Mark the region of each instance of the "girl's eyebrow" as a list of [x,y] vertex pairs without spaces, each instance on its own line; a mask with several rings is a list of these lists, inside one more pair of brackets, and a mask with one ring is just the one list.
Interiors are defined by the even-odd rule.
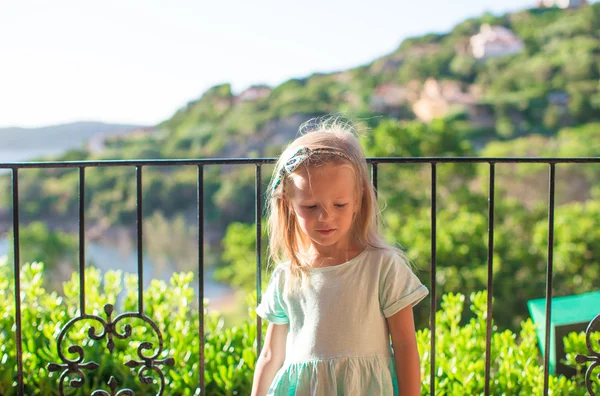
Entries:
[[[314,198],[310,198],[302,199],[301,197],[300,202],[302,204],[304,204],[310,202],[310,203],[314,202],[315,203],[320,203],[318,202],[322,201]],[[332,201],[334,201],[337,203],[343,203],[347,201],[350,201],[351,198],[345,197],[341,197],[337,198],[333,198]]]

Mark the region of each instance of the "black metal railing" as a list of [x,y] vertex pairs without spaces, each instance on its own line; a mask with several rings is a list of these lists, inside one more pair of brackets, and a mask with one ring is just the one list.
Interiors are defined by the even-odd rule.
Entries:
[[[67,331],[78,321],[91,320],[98,322],[102,328],[99,334],[92,325],[87,334],[94,340],[105,340],[110,352],[114,346],[113,338],[126,339],[132,335],[131,325],[125,325],[122,333],[118,332],[116,324],[125,318],[139,318],[148,324],[156,334],[159,343],[157,352],[149,356],[143,352],[155,349],[151,342],[142,342],[137,349],[139,360],[131,360],[124,364],[131,368],[139,367],[138,376],[142,383],[151,383],[153,379],[145,374],[153,370],[160,378],[159,396],[165,391],[165,379],[160,366],[174,364],[173,358],[157,359],[163,350],[163,339],[157,324],[144,313],[142,223],[142,186],[143,168],[147,166],[197,166],[198,286],[198,305],[202,308],[204,297],[204,183],[204,167],[208,165],[255,165],[256,269],[256,286],[258,299],[260,303],[263,265],[261,256],[262,172],[262,165],[273,164],[276,160],[269,158],[256,159],[239,158],[233,159],[85,161],[13,163],[0,163],[0,169],[10,169],[12,173],[12,200],[13,220],[15,328],[17,364],[17,395],[24,395],[23,354],[22,344],[20,256],[19,217],[19,170],[30,168],[79,168],[79,254],[80,314],[65,324],[57,338],[59,356],[62,362],[48,362],[48,370],[61,372],[58,386],[60,394],[64,395],[64,381],[67,376],[79,377],[70,381],[71,387],[81,387],[85,376],[82,369],[94,370],[99,366],[93,362],[83,363],[84,358],[82,346],[72,345],[67,350],[79,356],[74,359],[67,358],[62,352],[61,344]],[[136,167],[138,290],[138,311],[122,313],[112,320],[113,306],[108,303],[104,308],[106,319],[85,312],[85,177],[86,169],[98,167]],[[487,303],[485,362],[485,395],[490,395],[490,384],[492,321],[495,184],[495,164],[544,163],[549,167],[548,226],[548,240],[546,274],[545,343],[543,395],[548,395],[550,335],[553,280],[554,224],[556,166],[560,164],[576,163],[599,164],[600,158],[488,158],[470,157],[448,158],[438,157],[416,158],[402,158],[380,157],[368,159],[372,172],[372,180],[377,190],[379,164],[429,164],[431,171],[431,271],[430,278],[431,296],[430,319],[431,335],[430,373],[431,395],[435,395],[436,303],[437,164],[458,163],[487,163],[489,168],[488,208]],[[585,382],[588,392],[593,396],[591,375],[593,370],[600,365],[600,351],[594,349],[590,337],[593,331],[600,330],[600,314],[589,323],[586,332],[586,339],[589,356],[577,355],[578,364],[591,363],[586,372]],[[204,318],[201,312],[198,326],[200,368],[198,382],[199,390],[204,391],[205,360],[204,355]],[[261,318],[257,317],[257,346],[259,353],[261,344]],[[112,376],[108,383],[113,395],[118,385]],[[97,390],[92,395],[99,396],[109,395],[105,390]],[[133,395],[132,390],[122,389],[118,395]]]

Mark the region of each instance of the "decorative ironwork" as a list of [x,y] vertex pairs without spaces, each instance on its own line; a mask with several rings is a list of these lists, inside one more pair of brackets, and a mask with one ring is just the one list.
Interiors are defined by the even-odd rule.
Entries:
[[[579,364],[584,364],[587,362],[592,362],[587,369],[585,377],[585,383],[588,391],[591,396],[596,396],[596,393],[592,389],[592,383],[591,379],[592,373],[594,369],[600,366],[600,350],[598,351],[594,350],[592,343],[591,336],[594,331],[600,330],[600,313],[591,321],[586,330],[586,345],[590,354],[590,356],[583,355],[579,354],[576,357],[576,362]],[[600,381],[600,373],[598,373],[597,377]],[[598,343],[600,347],[600,340]]]
[[138,361],[132,360],[124,364],[131,368],[139,367],[138,376],[141,382],[145,384],[151,384],[154,378],[144,375],[147,371],[152,370],[156,372],[159,375],[161,383],[161,395],[165,385],[164,373],[156,366],[165,364],[169,366],[174,366],[174,358],[168,358],[160,360],[155,360],[158,355],[158,353],[151,357],[147,357],[143,356],[143,350],[147,350],[152,349],[152,344],[148,342],[142,342],[138,348],[138,356],[144,361]]
[[[140,313],[129,312],[121,314],[112,321],[112,316],[114,308],[112,304],[107,304],[103,307],[108,320],[96,315],[83,314],[76,318],[71,319],[63,328],[59,334],[57,343],[58,355],[64,364],[52,363],[48,364],[48,370],[52,372],[63,371],[59,380],[59,395],[64,396],[64,383],[67,376],[72,375],[77,377],[69,381],[70,387],[81,388],[85,382],[85,375],[82,370],[95,370],[100,366],[94,362],[84,362],[84,351],[82,346],[72,345],[67,348],[69,353],[79,355],[75,358],[71,359],[65,356],[61,347],[68,331],[78,322],[85,320],[93,320],[99,322],[102,328],[98,334],[95,325],[90,325],[88,332],[89,337],[94,340],[99,341],[106,338],[106,346],[110,353],[114,352],[115,343],[113,338],[126,339],[132,335],[132,328],[130,324],[123,324],[120,332],[118,323],[127,318],[136,318],[144,321],[154,330],[158,339],[158,348],[153,354],[147,355],[143,353],[154,349],[154,344],[147,341],[140,343],[136,351],[141,361],[132,360],[125,363],[126,367],[134,368],[139,367],[138,376],[143,385],[153,383],[153,378],[145,374],[150,370],[154,371],[160,378],[160,387],[157,395],[162,395],[165,388],[165,378],[160,366],[165,365],[174,366],[174,358],[158,359],[159,355],[163,352],[163,338],[158,326],[148,317]],[[93,391],[92,396],[127,396],[134,395],[133,391],[124,389],[115,394],[117,382],[112,376],[108,383],[111,390],[111,395],[104,390]]]
[[133,391],[129,389],[125,389],[121,390],[116,393],[115,392],[116,388],[118,384],[114,377],[111,376],[108,382],[108,384],[111,390],[111,391],[110,395],[107,391],[103,390],[97,390],[93,392],[92,392],[91,396],[134,396],[134,392]]

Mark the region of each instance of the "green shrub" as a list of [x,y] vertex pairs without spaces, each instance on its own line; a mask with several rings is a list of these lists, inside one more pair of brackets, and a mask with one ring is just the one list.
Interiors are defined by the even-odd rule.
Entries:
[[[471,293],[469,310],[474,316],[466,325],[460,326],[465,298],[462,294],[447,294],[442,297],[441,308],[436,314],[436,368],[435,387],[437,395],[479,395],[484,393],[485,381],[485,349],[487,302],[487,291]],[[490,395],[543,395],[543,360],[539,352],[534,324],[528,319],[522,323],[519,335],[507,330],[501,332],[493,331],[491,342]],[[549,376],[549,395],[586,395],[583,373],[579,372],[576,376],[570,379],[563,376]],[[421,359],[423,387],[422,395],[430,394],[430,332],[428,328],[417,332],[417,338]],[[575,366],[574,357],[577,353],[589,354],[586,348],[583,333],[578,335],[574,333],[569,335],[570,342],[565,342],[568,364]]]
[[[26,395],[58,395],[59,378],[62,371],[48,372],[47,363],[63,364],[57,353],[57,337],[69,319],[79,315],[79,281],[77,273],[63,285],[64,296],[46,292],[42,284],[43,264],[34,263],[21,266],[21,300],[23,363]],[[169,284],[154,279],[144,293],[145,314],[158,325],[163,337],[164,349],[157,359],[174,358],[175,366],[157,365],[163,372],[166,380],[165,395],[198,395],[199,361],[199,317],[191,273],[174,274]],[[64,379],[66,395],[88,394],[97,389],[109,389],[107,383],[112,375],[118,382],[117,389],[129,388],[138,395],[157,394],[159,376],[146,372],[156,381],[152,385],[143,385],[137,375],[138,368],[133,370],[124,365],[131,360],[140,360],[136,351],[142,340],[153,343],[153,348],[144,352],[145,357],[157,352],[158,340],[152,328],[139,319],[124,319],[117,327],[117,332],[123,333],[125,323],[133,327],[132,337],[122,340],[113,337],[115,345],[112,355],[107,349],[107,337],[97,341],[92,340],[87,332],[90,325],[96,325],[96,335],[103,330],[97,321],[87,320],[68,331],[62,346],[66,357],[73,360],[78,355],[67,352],[70,345],[81,345],[84,350],[84,363],[92,361],[100,364],[96,370],[82,370],[86,375],[85,382],[80,390],[73,390]],[[250,389],[256,355],[255,350],[256,328],[247,321],[240,327],[223,329],[221,317],[205,309],[205,342],[206,394],[215,395],[247,394],[244,390]],[[121,312],[137,312],[137,276],[111,270],[102,276],[96,268],[86,268],[86,313],[108,319],[103,307],[107,304],[115,304],[114,320]],[[5,259],[0,259],[0,387],[0,395],[16,395],[16,359],[13,276],[12,268]]]
[[[25,386],[25,395],[57,395],[60,372],[48,372],[48,363],[63,363],[58,357],[56,341],[63,326],[79,312],[79,280],[77,274],[63,285],[64,296],[45,292],[42,283],[43,263],[22,265],[21,279],[22,338]],[[158,359],[174,358],[174,367],[156,364],[165,373],[165,395],[196,395],[199,373],[199,315],[195,300],[191,273],[174,274],[169,284],[154,280],[144,292],[144,313],[159,326],[164,342],[164,348]],[[441,309],[436,315],[436,367],[435,386],[437,395],[475,395],[483,392],[485,382],[484,371],[486,292],[481,292],[470,295],[472,319],[465,326],[460,326],[465,297],[457,293],[442,296]],[[108,389],[107,383],[112,375],[118,383],[116,389],[128,388],[139,394],[157,394],[159,377],[150,371],[143,374],[154,378],[154,384],[142,384],[135,369],[125,367],[125,361],[138,360],[137,349],[144,340],[154,344],[144,352],[145,357],[157,352],[158,339],[152,328],[138,319],[125,319],[116,326],[119,333],[123,333],[125,322],[133,327],[131,337],[122,340],[114,337],[115,346],[111,355],[106,348],[107,338],[93,341],[87,333],[90,325],[96,325],[96,335],[102,328],[92,319],[71,328],[63,343],[64,352],[70,360],[78,357],[66,349],[71,345],[81,345],[85,351],[83,363],[92,361],[100,364],[96,370],[85,369],[85,382],[79,390],[70,388],[65,378],[66,394],[88,394],[97,389]],[[256,328],[254,313],[239,327],[223,328],[223,318],[205,308],[205,371],[206,395],[249,395],[256,356]],[[529,320],[524,322],[519,336],[509,331],[492,334],[491,388],[492,395],[542,395],[543,373],[534,327]],[[86,271],[86,313],[107,319],[104,306],[120,301],[113,316],[113,321],[121,312],[137,312],[137,277],[116,271],[108,272],[102,277],[98,270],[89,267]],[[0,368],[0,395],[14,395],[16,382],[16,357],[12,266],[0,259]],[[549,382],[552,395],[585,395],[582,372],[572,379],[551,376]],[[429,394],[430,330],[422,329],[417,334],[422,366],[423,394]],[[582,335],[570,335],[567,344],[568,359],[572,361],[575,351],[587,353]],[[250,296],[248,306],[255,306],[254,296]]]

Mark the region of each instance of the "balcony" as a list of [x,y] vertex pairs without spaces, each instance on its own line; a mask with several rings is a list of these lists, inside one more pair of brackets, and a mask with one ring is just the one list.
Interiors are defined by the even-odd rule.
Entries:
[[[6,395],[70,395],[90,389],[94,396],[146,394],[168,395],[225,394],[245,394],[252,375],[253,361],[261,349],[263,324],[257,316],[234,329],[221,329],[205,308],[205,168],[211,166],[254,167],[255,250],[256,299],[260,301],[265,269],[262,234],[264,168],[274,163],[273,159],[234,159],[101,161],[25,163],[0,163],[0,168],[10,171],[12,206],[8,212],[12,220],[12,236],[13,261],[4,264],[5,269],[12,268],[11,279],[0,279],[3,290],[11,290],[2,300],[10,301],[6,322],[13,325],[1,330],[0,377],[11,383],[11,389],[0,389]],[[505,378],[497,345],[512,337],[494,325],[494,300],[496,267],[495,238],[497,208],[496,169],[502,165],[537,164],[547,169],[547,259],[545,267],[545,313],[543,350],[550,350],[555,270],[554,254],[557,169],[566,166],[598,165],[600,158],[370,158],[373,185],[378,188],[382,166],[420,166],[429,176],[427,190],[430,194],[429,229],[430,260],[427,273],[421,271],[420,278],[427,276],[430,290],[427,325],[417,334],[422,346],[421,357],[424,394],[465,394],[466,389],[473,389],[474,394],[498,394],[499,383],[521,380],[532,373],[517,373]],[[25,266],[21,259],[19,182],[25,169],[66,168],[78,173],[78,266],[76,280],[62,296],[36,293],[41,287],[41,268],[35,265]],[[444,268],[444,262],[438,262],[439,206],[445,201],[439,192],[439,168],[449,165],[476,164],[487,173],[487,253],[485,291],[469,296],[475,315],[470,324],[460,323],[460,312],[450,312],[464,304],[464,297],[456,294],[441,296],[439,270]],[[172,278],[171,293],[157,283],[144,288],[147,276],[144,266],[143,171],[149,167],[174,167],[196,168],[197,253],[195,260],[198,277],[182,274]],[[86,175],[91,168],[122,167],[135,170],[135,205],[137,268],[136,279],[126,280],[126,294],[119,303],[120,282],[112,278],[100,278],[98,272],[86,266]],[[458,326],[470,326],[478,331],[471,336],[482,344],[482,353],[472,359],[473,373],[447,372],[449,336],[459,334]],[[596,394],[600,383],[595,378],[600,361],[600,352],[593,342],[600,327],[600,307],[598,314],[588,325],[585,340],[587,349],[579,351],[577,361],[583,370],[575,394]],[[533,394],[567,394],[552,390],[567,378],[551,374],[549,354],[539,355],[539,351],[525,348],[520,350],[530,361],[531,371],[539,367],[541,381],[533,386]],[[50,299],[57,315],[45,311],[47,318],[41,324],[42,306]],[[173,312],[157,309],[170,295]],[[480,385],[470,383],[476,370],[484,381]],[[448,381],[456,384],[455,391],[448,391]],[[175,318],[189,321],[184,328]],[[241,350],[234,351],[233,338]],[[172,343],[178,340],[187,340],[188,344]]]

